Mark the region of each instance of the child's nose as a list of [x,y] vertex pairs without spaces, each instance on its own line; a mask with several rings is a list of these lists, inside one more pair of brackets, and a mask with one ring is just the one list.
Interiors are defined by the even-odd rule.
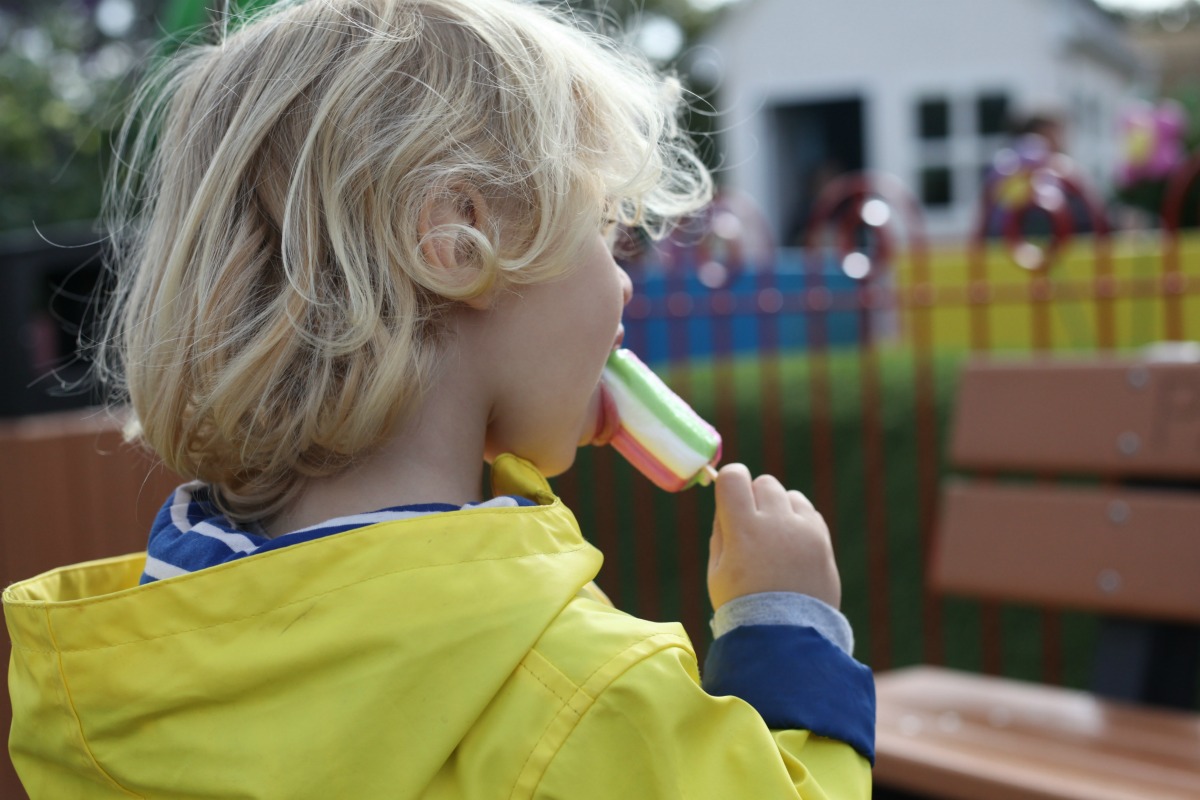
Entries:
[[631,300],[633,292],[632,281],[628,273],[622,267],[618,266],[617,268],[623,296],[623,306],[628,305]]

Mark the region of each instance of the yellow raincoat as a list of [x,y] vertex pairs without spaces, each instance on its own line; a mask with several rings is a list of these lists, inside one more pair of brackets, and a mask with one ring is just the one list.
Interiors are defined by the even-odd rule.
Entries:
[[66,567],[11,586],[2,595],[13,652],[9,678],[14,710],[9,752],[33,800],[81,798],[542,798],[630,800],[637,798],[869,798],[870,765],[848,745],[797,730],[771,732],[751,706],[734,697],[713,698],[699,687],[694,652],[680,625],[644,622],[608,607],[588,586],[601,565],[601,554],[584,541],[573,517],[528,463],[503,456],[493,469],[496,492],[534,498],[539,507],[471,509],[378,524],[245,558],[179,577],[138,587],[144,553]]

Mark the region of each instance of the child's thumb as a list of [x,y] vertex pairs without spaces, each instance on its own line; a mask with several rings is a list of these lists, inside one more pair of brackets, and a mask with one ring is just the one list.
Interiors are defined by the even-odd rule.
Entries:
[[752,489],[751,474],[745,465],[738,463],[731,463],[721,468],[714,483],[714,492],[717,519],[736,520],[753,515],[756,507]]

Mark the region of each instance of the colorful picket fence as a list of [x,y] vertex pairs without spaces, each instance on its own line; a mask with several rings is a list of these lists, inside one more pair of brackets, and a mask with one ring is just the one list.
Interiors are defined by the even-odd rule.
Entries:
[[[1200,236],[1187,230],[1198,210],[1183,205],[1200,172],[1200,157],[1178,171],[1169,185],[1161,230],[1115,233],[1084,182],[1054,166],[1033,178],[1059,192],[1032,193],[1020,207],[1000,209],[986,196],[980,204],[978,232],[965,246],[929,243],[913,194],[892,177],[866,174],[842,176],[819,197],[806,248],[800,252],[764,248],[743,200],[716,204],[702,226],[629,265],[636,291],[626,313],[627,343],[658,367],[670,384],[712,419],[725,438],[725,457],[774,474],[810,495],[829,523],[837,544],[845,588],[844,607],[859,633],[859,656],[878,670],[922,661],[1077,685],[1086,684],[1093,620],[1032,609],[1011,609],[932,596],[923,580],[943,472],[943,433],[958,366],[966,358],[1073,354],[1081,356],[1136,349],[1161,340],[1200,340]],[[681,619],[697,643],[706,640],[705,562],[712,508],[709,489],[663,497],[609,451],[581,452],[577,469],[557,481],[557,487],[607,556],[601,582],[621,606],[650,618]],[[1087,234],[1074,236],[1072,210],[1085,209]],[[1013,414],[1037,414],[1036,397]],[[738,212],[737,225],[720,218]]]

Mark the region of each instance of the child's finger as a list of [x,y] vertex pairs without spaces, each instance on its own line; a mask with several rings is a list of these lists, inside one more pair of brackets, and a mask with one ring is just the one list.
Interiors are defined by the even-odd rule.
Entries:
[[761,512],[776,515],[788,512],[791,508],[785,489],[778,479],[769,474],[762,474],[753,481],[753,488],[756,507]]
[[807,511],[815,510],[814,505],[804,494],[797,490],[788,490],[787,496],[793,511],[798,514]]

